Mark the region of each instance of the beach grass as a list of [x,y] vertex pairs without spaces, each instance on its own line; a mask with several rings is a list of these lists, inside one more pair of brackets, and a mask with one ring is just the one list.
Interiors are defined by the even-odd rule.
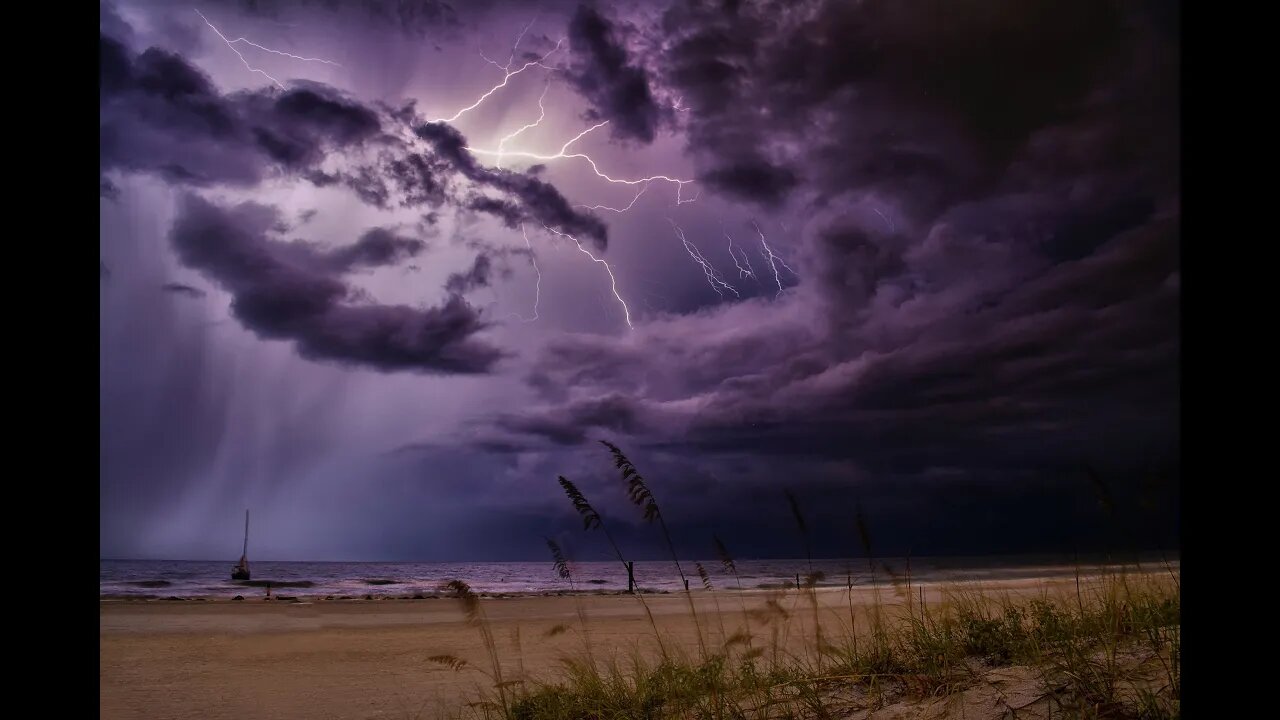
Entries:
[[[1177,718],[1180,698],[1180,606],[1177,585],[1166,575],[1120,571],[1084,579],[1080,591],[1015,596],[962,586],[929,586],[926,601],[907,604],[885,585],[883,599],[844,610],[826,596],[821,636],[796,625],[810,616],[787,608],[813,593],[846,593],[845,589],[792,588],[751,598],[747,621],[727,608],[720,616],[728,628],[704,633],[701,643],[666,642],[660,649],[651,638],[637,638],[629,648],[587,646],[542,675],[497,682],[495,672],[475,670],[481,698],[449,717],[494,719],[669,718],[826,718],[871,717],[877,709],[922,704],[921,717]],[[1000,707],[999,691],[985,715],[963,710],[974,691],[986,688],[1004,667],[1021,671],[1023,702]],[[514,661],[488,643],[494,668]],[[797,636],[783,644],[788,628]]]
[[[657,625],[642,594],[636,593],[653,635],[634,638],[630,647],[593,645],[589,617],[578,607],[581,651],[534,675],[521,672],[504,679],[503,667],[524,666],[520,658],[505,657],[494,641],[479,599],[461,580],[449,584],[489,656],[489,668],[476,668],[478,699],[449,716],[487,720],[549,720],[685,718],[698,720],[799,718],[954,717],[1130,718],[1148,720],[1180,717],[1180,572],[1167,564],[1162,570],[1120,567],[1085,576],[1078,570],[1073,586],[1029,593],[993,592],[973,584],[914,584],[909,569],[877,564],[860,507],[856,517],[869,568],[884,581],[866,586],[819,587],[823,575],[813,570],[807,525],[797,498],[786,493],[810,569],[796,584],[771,592],[743,591],[729,549],[715,537],[715,553],[736,586],[716,589],[700,563],[694,563],[701,583],[696,592],[712,604],[699,610],[687,581],[684,590],[695,642],[677,642]],[[615,445],[607,444],[628,494],[648,522],[657,522],[678,576],[686,578],[656,500],[634,465]],[[619,562],[627,562],[596,511],[572,482],[559,480],[588,530],[602,529]],[[550,542],[555,572],[572,585],[572,572],[557,546]],[[432,659],[459,672],[467,670],[450,655]]]

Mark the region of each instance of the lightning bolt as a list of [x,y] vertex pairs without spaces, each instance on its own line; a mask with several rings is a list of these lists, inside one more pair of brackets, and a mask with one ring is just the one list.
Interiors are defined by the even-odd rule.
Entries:
[[593,205],[589,206],[579,204],[574,206],[594,210],[606,210],[621,214],[631,209],[648,188],[650,184],[646,182],[628,205],[623,208],[618,208],[602,205]]
[[594,262],[603,265],[610,279],[612,292],[614,296],[622,307],[624,311],[625,320],[629,328],[634,328],[627,304],[618,292],[616,279],[608,263],[602,259],[596,257],[588,250],[572,235],[554,229],[544,225],[544,229],[559,236],[569,238],[577,247],[579,251],[586,255]]
[[713,266],[705,258],[694,244],[687,239],[683,231],[675,222],[668,218],[672,225],[674,230],[692,259],[700,266],[708,283],[715,292],[723,298],[722,287],[729,290],[739,297],[738,291],[719,277]]
[[508,71],[514,62],[515,53],[519,46],[523,38],[527,32],[537,20],[536,14],[535,16],[521,31],[512,47],[507,63],[504,65],[498,65],[497,62],[490,59],[484,54],[482,50],[480,52],[481,57],[499,69],[504,71]]
[[261,74],[283,90],[284,86],[279,80],[262,70],[252,66],[239,50],[235,47],[235,43],[244,43],[263,51],[301,61],[308,62],[318,62],[338,67],[342,67],[338,63],[325,59],[300,56],[266,47],[253,42],[244,37],[239,37],[233,40],[229,39],[198,10],[193,8],[195,12],[223,41],[237,56],[245,67],[253,73]]
[[277,50],[260,45],[248,40],[247,38],[241,37],[231,41],[231,43],[242,42],[266,52],[305,62],[317,62],[341,68],[342,66],[336,62],[321,58],[313,58],[296,55],[286,52]]
[[540,113],[538,119],[532,123],[527,124],[500,139],[498,147],[498,158],[496,164],[497,167],[501,167],[503,151],[506,143],[512,140],[525,131],[540,125],[545,118],[545,113],[544,100],[551,83],[548,82],[539,98],[538,103]]
[[[699,199],[702,190],[698,190],[698,191],[693,198],[686,200],[682,200],[680,196],[680,191],[683,186],[678,186],[677,197],[677,206],[683,204],[695,202]],[[687,182],[693,182],[691,181],[684,181]]]
[[[615,178],[600,170],[595,160],[585,153],[570,153],[569,149],[581,138],[607,124],[605,120],[584,130],[569,140],[553,156],[524,151],[507,151],[505,146],[524,132],[540,125],[545,118],[545,97],[549,89],[548,82],[539,98],[539,116],[534,122],[523,125],[500,139],[496,150],[466,147],[472,154],[497,156],[496,166],[500,168],[504,157],[519,157],[542,161],[562,159],[581,159],[587,162],[596,176],[612,184],[641,186],[628,205],[620,209],[603,205],[579,206],[622,213],[632,208],[653,181],[659,180],[676,185],[676,206],[698,200],[701,192],[688,199],[683,197],[683,186],[695,182],[662,174],[636,179]],[[503,71],[503,78],[470,104],[455,111],[452,115],[426,121],[432,123],[453,123],[467,113],[477,108],[497,92],[508,85],[511,79],[535,66],[554,72],[556,68],[548,66],[543,62],[561,49],[564,39],[558,40],[553,48],[540,57],[513,68],[518,47],[535,21],[531,21],[521,31],[514,44],[506,64],[502,65],[480,52],[482,59]],[[325,59],[301,56],[260,45],[244,37],[229,40],[199,9],[194,9],[203,22],[232,50],[251,73],[260,74],[281,89],[286,88],[282,82],[262,69],[253,66],[235,45],[242,43],[265,52],[304,62],[318,62],[341,68],[339,63]],[[593,262],[603,265],[610,279],[612,294],[622,307],[628,328],[633,328],[629,307],[618,291],[617,281],[608,262],[594,255],[575,236],[543,225],[545,230],[568,239]],[[703,270],[710,286],[723,298],[723,287],[740,296],[737,290],[723,280],[696,247],[673,222],[677,234],[691,256]],[[535,286],[535,299],[532,319],[512,314],[528,323],[539,318],[541,273],[523,223],[521,229],[537,279]]]
[[588,163],[597,176],[612,184],[639,185],[659,180],[675,184],[677,188],[677,204],[695,201],[697,197],[690,200],[682,200],[682,189],[684,184],[692,183],[692,180],[684,180],[664,175],[657,175],[636,179],[625,179],[615,178],[601,171],[595,161],[589,156],[583,153],[568,153],[569,148],[586,135],[608,124],[607,120],[589,127],[564,143],[557,153],[548,155],[524,151],[513,151],[491,150],[467,146],[463,148],[477,155],[492,155],[532,159],[544,162],[561,159],[583,159]]
[[[659,175],[633,179],[615,178],[600,170],[595,160],[585,153],[570,153],[569,149],[581,138],[607,124],[607,120],[587,128],[564,143],[558,152],[550,155],[523,151],[507,151],[507,145],[527,130],[540,125],[546,117],[545,98],[550,85],[549,81],[538,100],[539,116],[534,122],[525,124],[499,139],[496,149],[485,149],[468,146],[463,148],[474,154],[496,156],[495,167],[501,168],[505,157],[515,157],[543,161],[562,159],[581,159],[587,162],[596,176],[611,184],[638,185],[640,189],[625,207],[617,208],[601,204],[576,206],[596,210],[607,210],[618,213],[629,211],[645,193],[653,181],[660,180],[676,185],[676,205],[694,202],[700,197],[700,192],[686,200],[683,195],[683,186],[694,181]],[[513,69],[516,52],[522,40],[534,22],[532,19],[521,31],[505,64],[501,64],[480,52],[482,59],[505,73],[503,78],[471,104],[456,111],[453,115],[428,121],[435,123],[452,123],[464,114],[477,108],[496,92],[507,85],[513,77],[536,65],[553,72],[556,69],[542,64],[545,60],[560,49],[563,43],[563,38],[549,51],[537,60],[533,60]],[[608,264],[590,253],[573,236],[547,227],[548,231],[571,238],[579,250],[596,262],[605,265],[613,284],[614,295],[623,306],[628,326],[632,327],[629,310],[617,290],[616,281]]]
[[269,74],[262,70],[252,67],[240,52],[225,35],[223,35],[197,8],[195,11],[201,18],[227,45],[240,59],[246,68],[255,73],[261,74],[283,90],[285,86],[278,80]]
[[762,253],[768,260],[775,276],[775,281],[778,287],[778,292],[775,297],[780,296],[784,290],[780,279],[780,275],[777,267],[777,263],[781,263],[792,275],[798,278],[798,275],[779,257],[772,251],[763,233],[753,220],[752,224],[759,236],[763,249]]
[[514,317],[525,322],[532,322],[539,319],[538,308],[540,301],[540,284],[542,278],[539,267],[536,261],[536,257],[527,234],[524,223],[521,223],[521,229],[523,238],[529,253],[530,261],[536,275],[535,292],[535,298],[532,317],[526,318],[515,313],[510,313],[508,317]]
[[[507,85],[511,78],[522,73],[531,67],[538,66],[552,71],[556,69],[542,64],[548,57],[558,51],[563,43],[563,38],[558,40],[554,48],[538,59],[530,61],[514,70],[510,69],[511,61],[505,67],[496,65],[498,64],[487,57],[483,58],[504,71],[504,77],[499,83],[484,93],[474,102],[470,105],[460,109],[451,116],[446,118],[438,118],[427,122],[432,123],[452,123],[464,114],[480,106],[486,100],[496,92]],[[514,46],[512,55],[514,59]]]
[[739,264],[737,256],[734,251],[733,243],[733,239],[727,232],[722,229],[724,236],[728,239],[729,247],[729,252],[740,274],[740,279],[747,277],[758,280],[750,264],[749,259],[745,251],[742,251],[743,255],[743,261],[747,264],[746,268]]
[[893,223],[891,219],[878,209],[873,207],[873,211],[883,219],[888,225],[891,233],[895,233],[895,228]]

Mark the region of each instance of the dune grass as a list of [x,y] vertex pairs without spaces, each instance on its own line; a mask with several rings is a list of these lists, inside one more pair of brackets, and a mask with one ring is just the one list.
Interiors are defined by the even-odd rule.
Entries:
[[[715,589],[702,563],[695,563],[702,588],[714,605],[714,618],[700,616],[687,583],[684,592],[697,643],[667,642],[642,595],[637,595],[653,632],[657,652],[639,637],[627,653],[591,646],[588,616],[577,606],[582,652],[561,658],[559,671],[504,680],[503,662],[479,600],[462,581],[452,581],[446,589],[460,599],[469,622],[476,626],[490,663],[488,669],[477,669],[481,696],[456,716],[488,720],[549,720],[683,718],[700,720],[875,717],[874,711],[897,702],[929,704],[931,717],[1179,718],[1180,714],[1180,584],[1178,571],[1168,566],[1165,573],[1115,571],[1075,583],[1074,592],[1005,594],[957,586],[925,588],[883,562],[879,565],[889,583],[872,586],[873,603],[855,602],[852,579],[842,588],[817,588],[822,575],[810,568],[798,586],[766,594],[743,591],[732,556],[718,537],[714,539],[716,556],[735,581],[735,588]],[[634,466],[617,447],[606,443],[645,521],[657,520],[681,579],[685,577],[656,501]],[[992,682],[991,674],[1001,668],[1019,668],[1036,688],[1030,700],[1014,706]],[[603,528],[602,519],[576,487],[562,477],[559,482],[589,529]],[[997,707],[976,715],[965,709],[967,695],[985,684],[993,688]],[[809,559],[808,529],[797,499],[788,492],[787,499]],[[572,585],[571,570],[557,546],[550,542],[555,572]],[[876,570],[868,531],[859,508],[857,520],[870,568]],[[431,661],[460,672],[465,665],[453,655],[432,656]],[[832,604],[830,593],[846,593],[848,602]],[[625,558],[605,532],[619,561]],[[795,612],[802,601],[810,612]]]

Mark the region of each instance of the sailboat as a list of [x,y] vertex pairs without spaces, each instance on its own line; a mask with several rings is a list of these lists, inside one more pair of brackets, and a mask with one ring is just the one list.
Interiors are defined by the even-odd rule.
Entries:
[[249,521],[249,512],[246,508],[245,534],[244,537],[244,546],[241,557],[238,564],[233,568],[231,576],[232,580],[250,580],[250,573],[247,558],[247,544]]

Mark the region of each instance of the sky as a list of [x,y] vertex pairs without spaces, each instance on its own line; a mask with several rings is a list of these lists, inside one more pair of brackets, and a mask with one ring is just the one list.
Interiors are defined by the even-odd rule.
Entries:
[[799,503],[815,556],[862,555],[859,513],[878,553],[919,555],[1073,551],[1176,545],[1180,478],[1180,159],[1178,3],[1026,0],[577,3],[407,0],[205,1],[198,5],[125,0],[100,5],[100,555],[105,558],[235,559],[246,507],[252,511],[250,558],[286,560],[542,560],[550,536],[582,561],[609,557],[600,537],[586,531],[555,479],[576,482],[633,557],[661,557],[660,535],[631,504],[602,439],[621,446],[646,479],[682,552],[709,558],[713,532],[740,557],[799,557],[805,552],[786,494]]

